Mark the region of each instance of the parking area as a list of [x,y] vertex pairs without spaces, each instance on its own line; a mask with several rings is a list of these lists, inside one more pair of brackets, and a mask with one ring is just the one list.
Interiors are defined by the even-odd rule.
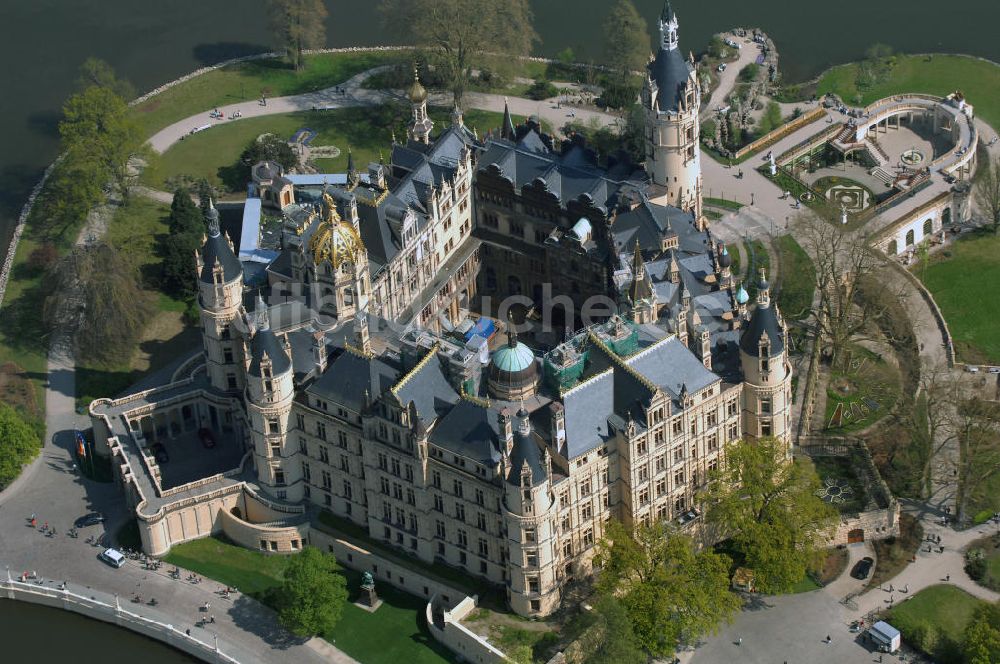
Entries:
[[224,433],[210,429],[214,447],[208,447],[202,442],[202,438],[197,430],[180,433],[175,438],[163,437],[159,442],[167,456],[167,461],[159,460],[162,488],[167,489],[182,485],[204,477],[211,476],[237,467],[244,454],[242,443],[231,433]]

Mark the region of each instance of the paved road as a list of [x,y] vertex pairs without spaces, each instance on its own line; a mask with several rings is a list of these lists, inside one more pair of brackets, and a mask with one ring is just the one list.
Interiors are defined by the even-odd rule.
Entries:
[[[843,575],[823,589],[800,594],[758,598],[738,615],[732,624],[726,626],[696,649],[681,654],[682,662],[714,664],[731,660],[749,664],[772,664],[783,661],[800,663],[831,664],[871,661],[871,653],[857,635],[849,632],[849,625],[874,610],[883,609],[903,601],[925,587],[946,583],[955,585],[987,601],[1000,601],[1000,594],[977,585],[964,573],[962,549],[974,540],[996,531],[996,527],[981,527],[958,532],[938,524],[939,513],[908,502],[906,510],[920,518],[927,534],[941,536],[945,552],[918,553],[917,559],[892,580],[893,591],[876,587],[855,598],[856,609],[849,608],[840,601],[863,584],[849,577],[851,566],[864,555],[875,555],[866,545],[849,546],[850,561]],[[828,634],[833,640],[826,644]]]
[[[231,118],[234,112],[242,113],[241,118],[215,120],[208,115],[213,109],[208,109],[177,122],[156,133],[150,140],[150,144],[156,152],[162,153],[175,143],[190,134],[193,129],[207,125],[218,125],[255,117],[320,109],[330,109],[377,105],[393,100],[404,100],[399,92],[366,89],[361,85],[365,79],[386,68],[378,67],[354,76],[341,86],[334,86],[317,92],[267,99],[266,105],[261,105],[259,100],[238,103],[217,108],[225,118]],[[472,92],[466,94],[463,102],[466,108],[502,111],[506,100],[513,114],[527,116],[534,114],[547,121],[557,130],[569,121],[576,120],[585,123],[596,122],[600,126],[614,124],[619,116],[592,109],[572,106],[557,108],[554,100],[539,101],[493,94]],[[427,102],[431,105],[451,107],[451,94],[432,94]],[[483,132],[490,127],[479,127]]]
[[727,63],[726,71],[719,73],[719,83],[709,99],[707,104],[705,113],[711,112],[718,107],[725,105],[725,100],[735,86],[740,72],[747,65],[756,61],[757,56],[761,53],[756,44],[750,39],[738,37],[730,33],[722,34],[723,39],[732,39],[742,46],[737,52],[737,60]]

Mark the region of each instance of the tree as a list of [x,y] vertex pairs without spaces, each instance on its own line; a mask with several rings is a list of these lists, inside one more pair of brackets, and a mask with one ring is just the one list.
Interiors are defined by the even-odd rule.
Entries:
[[726,46],[721,36],[715,34],[710,40],[707,50],[709,57],[716,59],[722,59],[728,54]]
[[620,74],[619,83],[626,84],[630,81],[632,72],[642,70],[650,55],[650,39],[646,22],[631,0],[616,0],[605,22],[605,42],[606,62],[608,67]]
[[166,291],[183,298],[189,297],[197,290],[194,255],[201,245],[206,230],[201,210],[193,203],[189,191],[180,187],[174,194],[169,221],[169,233],[163,240],[161,250],[162,285]]
[[[796,236],[816,267],[816,286],[820,294],[819,306],[811,323],[812,330],[835,367],[851,343],[864,338],[878,325],[882,334],[907,334],[906,330],[890,323],[888,314],[906,300],[902,286],[892,287],[893,280],[878,277],[883,262],[863,235],[844,231],[840,228],[839,212],[831,209],[820,212],[808,212],[796,222]],[[903,339],[889,338],[890,343],[898,343]]]
[[996,157],[980,164],[975,182],[974,197],[975,202],[980,212],[987,217],[994,232],[1000,233],[1000,157]]
[[277,606],[280,622],[297,636],[308,637],[328,633],[339,621],[347,596],[345,577],[338,573],[339,568],[334,557],[312,546],[308,546],[290,559],[286,568],[283,583],[277,595]]
[[242,152],[234,169],[229,169],[233,172],[224,175],[225,184],[235,191],[245,187],[245,183],[251,179],[251,169],[258,163],[264,161],[274,161],[287,170],[298,165],[298,158],[288,142],[273,134],[266,134],[251,141]]
[[730,618],[740,606],[739,597],[729,592],[729,559],[710,550],[698,551],[690,538],[677,532],[665,521],[648,526],[641,524],[632,529],[612,520],[599,544],[597,562],[601,569],[597,584],[598,591],[604,595],[614,596],[626,612],[638,645],[654,657],[671,656],[681,642],[691,643],[702,636],[717,629],[720,623]]
[[53,267],[53,278],[48,281],[49,294],[44,303],[43,317],[50,328],[71,334],[81,359],[108,364],[121,362],[129,359],[153,311],[149,294],[140,288],[140,276],[137,269],[111,245],[103,241],[92,245],[77,245]]
[[757,79],[760,71],[760,66],[755,63],[748,63],[739,73],[739,80],[745,83],[750,83]]
[[963,653],[967,664],[997,664],[1000,660],[1000,602],[988,605],[981,606],[974,615],[972,620],[967,626],[964,634]]
[[836,517],[836,511],[815,495],[821,484],[810,462],[788,460],[785,442],[769,437],[751,441],[741,441],[729,447],[723,468],[711,477],[708,489],[702,497],[706,506],[707,520],[731,537],[736,549],[745,556],[745,565],[754,571],[756,585],[763,591],[771,593],[785,592],[804,578],[806,572],[817,567],[822,555],[821,547]]
[[90,57],[81,65],[77,82],[77,87],[82,91],[93,86],[108,89],[126,102],[135,98],[136,94],[135,88],[129,81],[119,78],[110,64],[105,61],[95,57]]
[[266,0],[266,7],[268,26],[277,47],[283,50],[296,71],[301,70],[305,64],[303,54],[306,50],[323,48],[326,42],[325,21],[328,13],[323,0]]
[[49,242],[45,242],[34,249],[29,256],[28,262],[32,269],[39,273],[43,273],[52,267],[59,258],[59,254],[55,245]]
[[983,491],[1000,471],[1000,408],[993,402],[983,401],[964,386],[954,395],[956,415],[955,433],[957,441],[956,475],[958,480],[957,505],[957,517],[960,524],[966,523],[972,515],[968,513],[973,498]]
[[144,155],[144,141],[142,131],[134,114],[130,112],[124,100],[110,88],[92,86],[68,99],[63,108],[63,119],[59,126],[63,150],[76,160],[89,163],[94,167],[89,176],[102,184],[110,179],[117,188],[126,204],[135,179],[135,174],[130,163],[133,159]]
[[396,34],[425,49],[427,55],[442,72],[442,76],[448,83],[455,104],[460,106],[474,68],[484,69],[501,65],[512,57],[529,55],[532,44],[539,40],[532,26],[532,15],[528,0],[508,0],[504,2],[483,3],[479,0],[381,0],[380,7],[389,34]]
[[603,595],[596,603],[593,610],[594,622],[591,628],[600,632],[600,637],[592,652],[585,660],[585,664],[646,664],[647,657],[634,633],[628,613],[623,605],[612,595]]
[[4,488],[20,474],[22,467],[37,455],[41,447],[41,441],[38,434],[31,425],[27,422],[10,406],[0,401],[0,489]]

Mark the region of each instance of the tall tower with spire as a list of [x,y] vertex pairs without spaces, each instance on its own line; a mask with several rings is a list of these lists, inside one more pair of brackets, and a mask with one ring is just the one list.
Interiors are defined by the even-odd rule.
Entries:
[[201,249],[196,255],[196,266],[198,273],[199,305],[208,378],[216,389],[232,391],[242,389],[244,378],[242,367],[241,348],[231,324],[238,317],[242,299],[243,273],[241,264],[228,237],[221,234],[219,213],[211,201],[206,216],[208,231]]
[[298,445],[289,441],[288,432],[291,426],[290,415],[294,394],[293,366],[287,348],[271,328],[267,306],[259,296],[254,309],[246,377],[246,403],[258,480],[272,496],[293,501],[302,500],[301,464],[298,460]]
[[408,91],[408,95],[412,109],[412,121],[408,136],[415,141],[426,145],[430,143],[430,137],[433,126],[433,122],[430,118],[427,111],[427,91],[420,82],[418,69],[414,64],[414,79]]
[[659,41],[657,53],[650,62],[642,96],[646,117],[646,170],[653,183],[652,200],[657,203],[674,206],[694,212],[697,219],[702,220],[702,180],[700,164],[699,125],[700,90],[695,69],[691,60],[684,57],[679,48],[679,21],[668,0],[659,19]]
[[791,438],[791,386],[792,372],[788,357],[788,343],[787,328],[777,307],[772,301],[765,271],[761,269],[756,305],[745,326],[739,341],[741,364],[744,377],[743,396],[743,433],[749,439],[772,436],[788,444]]

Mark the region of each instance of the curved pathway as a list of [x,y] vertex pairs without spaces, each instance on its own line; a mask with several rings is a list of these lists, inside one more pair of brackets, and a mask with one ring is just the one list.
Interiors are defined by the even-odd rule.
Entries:
[[[213,119],[208,115],[213,109],[208,109],[172,124],[153,135],[149,142],[156,152],[161,153],[199,127],[229,123],[254,117],[322,109],[333,109],[375,105],[405,99],[401,94],[389,91],[367,89],[361,86],[365,79],[387,68],[382,66],[358,74],[343,84],[315,92],[267,99],[264,106],[257,100],[217,107],[226,119]],[[619,120],[618,116],[587,108],[568,106],[557,108],[553,100],[538,101],[487,93],[469,92],[464,95],[464,108],[494,111],[503,111],[505,101],[509,103],[511,114],[526,116],[535,114],[552,125],[557,132],[567,121],[575,120],[587,123],[595,121],[601,126],[612,124]],[[451,94],[432,94],[428,101],[429,105],[451,107]],[[229,119],[237,110],[241,113],[241,118]]]

